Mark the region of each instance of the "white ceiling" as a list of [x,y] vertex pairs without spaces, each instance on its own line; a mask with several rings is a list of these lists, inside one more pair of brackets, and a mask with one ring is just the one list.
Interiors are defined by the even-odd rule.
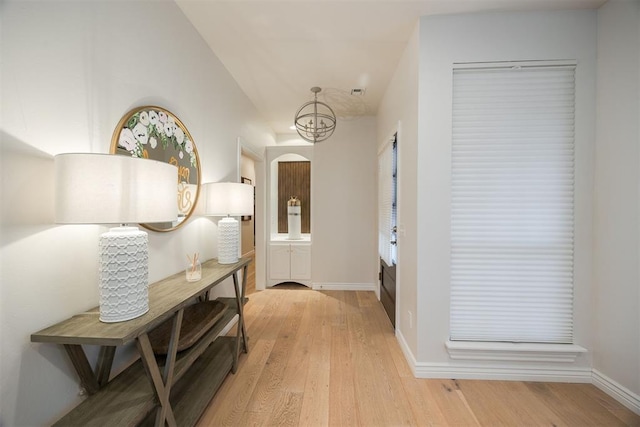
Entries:
[[[410,36],[420,16],[481,11],[532,10],[545,10],[597,8],[607,0],[429,0],[417,1],[395,0],[344,0],[340,1],[320,0],[277,1],[273,0],[175,0],[175,1],[277,134],[294,133],[289,127],[293,124],[294,114],[303,103],[312,99],[311,86],[320,86],[323,90],[319,97],[329,104],[342,119],[360,115],[375,115],[382,97]],[[366,88],[365,96],[351,96],[352,88]]]

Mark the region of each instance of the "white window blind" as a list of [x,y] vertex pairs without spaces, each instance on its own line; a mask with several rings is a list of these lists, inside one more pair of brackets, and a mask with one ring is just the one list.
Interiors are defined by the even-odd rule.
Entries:
[[573,339],[573,266],[574,114],[574,65],[561,66],[521,66],[497,68],[455,69],[453,75],[452,205],[451,222],[451,340],[563,343],[571,343]]
[[390,266],[393,264],[391,240],[392,242],[393,204],[393,145],[390,141],[383,149],[380,153],[378,159],[378,226],[379,230],[378,237],[379,256]]

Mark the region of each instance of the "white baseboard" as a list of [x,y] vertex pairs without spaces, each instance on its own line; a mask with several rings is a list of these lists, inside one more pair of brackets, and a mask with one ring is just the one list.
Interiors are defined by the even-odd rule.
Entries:
[[466,364],[464,365],[456,365],[448,363],[419,363],[415,368],[416,378],[445,378],[491,380],[522,381],[553,382],[591,383],[591,368],[565,368],[530,366],[493,366]]
[[574,344],[528,343],[484,342],[456,341],[447,340],[445,345],[451,359],[458,360],[470,360],[475,362],[483,360],[494,362],[539,362],[562,363],[574,363],[580,355],[587,353],[587,349]]
[[406,341],[403,335],[399,329],[396,329],[396,337],[398,341],[402,351],[405,357],[414,376],[414,377],[419,378],[416,374],[416,369],[417,361]]
[[532,366],[519,366],[489,367],[485,365],[453,365],[449,363],[418,363],[401,332],[396,329],[396,337],[412,372],[416,378],[474,379],[560,382],[591,383],[635,413],[640,415],[640,396],[604,375],[597,370],[589,368],[555,368]]
[[592,371],[592,383],[601,390],[635,413],[640,415],[640,395],[634,393],[610,378],[606,376],[594,368]]
[[372,283],[313,283],[312,288],[314,290],[329,290],[352,291],[375,291],[375,285]]

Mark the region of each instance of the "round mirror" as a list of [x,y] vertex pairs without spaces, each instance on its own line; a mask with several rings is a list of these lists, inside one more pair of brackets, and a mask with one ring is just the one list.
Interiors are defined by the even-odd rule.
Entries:
[[176,202],[178,206],[178,220],[173,222],[145,224],[140,224],[147,229],[164,232],[173,230],[184,224],[194,210],[199,195],[200,183],[200,162],[196,147],[190,134],[185,126],[174,114],[163,108],[155,106],[146,106],[136,108],[128,112],[118,123],[113,133],[110,150],[111,154],[125,155],[162,161],[178,167],[176,194]]

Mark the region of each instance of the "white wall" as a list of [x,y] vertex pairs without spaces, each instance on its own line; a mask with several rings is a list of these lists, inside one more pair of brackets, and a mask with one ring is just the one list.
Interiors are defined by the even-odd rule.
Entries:
[[[595,101],[596,11],[557,11],[555,12],[495,13],[422,17],[420,24],[420,49],[418,173],[417,240],[418,276],[418,348],[415,356],[424,373],[441,374],[464,364],[450,359],[444,345],[449,336],[449,317],[450,269],[449,260],[450,238],[450,184],[452,64],[456,62],[477,62],[517,60],[574,59],[578,61],[576,76],[576,145],[575,300],[575,343],[592,350],[590,314],[592,307],[591,280],[592,202]],[[546,372],[578,370],[583,376],[589,374],[590,358],[582,356],[574,363],[544,365]],[[499,369],[516,371],[522,366],[496,362],[475,365],[473,372],[489,377]],[[537,366],[531,364],[533,375]]]
[[[417,192],[418,144],[418,95],[419,25],[416,26],[386,91],[378,111],[377,142],[380,150],[394,133],[398,132],[398,259],[396,274],[396,303],[398,316],[396,316],[396,330],[400,340],[404,341],[413,354],[417,354],[417,335],[416,320],[421,314],[417,308],[418,294],[417,265],[417,202],[421,195]],[[408,312],[413,313],[413,320],[409,321]],[[376,262],[379,262],[376,250]]]
[[[257,147],[273,144],[275,138],[241,90],[173,2],[54,1],[32,2],[4,2],[0,6],[1,23],[2,127],[2,193],[0,321],[2,343],[0,353],[0,426],[32,426],[52,423],[78,402],[79,381],[62,349],[52,344],[30,344],[29,334],[97,304],[97,239],[106,226],[58,226],[53,223],[52,155],[65,152],[108,152],[113,129],[122,115],[135,106],[157,104],[171,110],[189,128],[201,157],[203,182],[236,179],[238,135]],[[168,233],[149,232],[151,282],[182,270],[185,253],[199,251],[203,259],[215,256],[215,221],[205,218],[193,218],[180,230]],[[118,359],[129,357],[119,353]]]
[[640,405],[640,244],[640,114],[640,2],[629,0],[611,0],[598,10],[598,56],[597,123],[595,179],[594,230],[594,321],[595,343],[593,366],[598,373],[618,383],[636,396],[636,405]]
[[362,117],[351,120],[339,120],[334,134],[327,140],[313,145],[312,178],[312,194],[313,200],[311,216],[312,224],[312,280],[314,285],[331,286],[347,285],[352,288],[362,286],[372,289],[377,280],[377,268],[374,256],[377,251],[376,210],[377,187],[376,172],[376,120],[372,117]]

